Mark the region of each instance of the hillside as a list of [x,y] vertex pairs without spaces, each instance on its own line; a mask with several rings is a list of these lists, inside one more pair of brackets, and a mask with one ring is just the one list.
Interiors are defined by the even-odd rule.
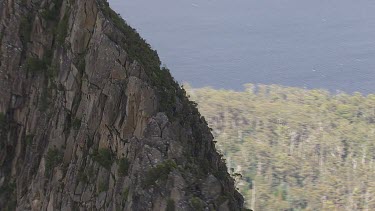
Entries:
[[310,90],[272,85],[257,85],[247,84],[244,91],[217,90],[210,88],[195,89],[185,86],[202,113],[211,127],[219,148],[222,152],[233,175],[237,177],[237,184],[245,198],[246,205],[257,211],[298,211],[316,210],[339,211],[346,210],[357,211],[361,210],[366,211],[375,210],[375,95],[363,96],[358,93],[350,95],[344,93],[333,95],[323,90]]
[[153,49],[102,0],[1,0],[0,5],[0,193],[0,210],[169,210],[243,210],[243,198],[237,191],[220,154],[216,150],[212,135],[204,119],[200,115],[195,104],[188,100],[183,89],[175,82],[168,69],[160,67],[161,62]]

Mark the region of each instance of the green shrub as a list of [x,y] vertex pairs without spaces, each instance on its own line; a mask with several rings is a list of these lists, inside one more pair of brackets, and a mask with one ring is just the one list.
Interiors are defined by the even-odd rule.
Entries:
[[6,118],[5,114],[0,112],[0,131],[4,129],[5,127],[6,129],[7,121],[6,123]]
[[69,12],[68,10],[62,19],[59,23],[56,30],[56,40],[59,45],[63,45],[65,43],[65,39],[68,34],[69,24]]
[[221,195],[215,200],[217,205],[220,205],[227,201],[229,198],[227,195]]
[[19,33],[20,38],[23,45],[25,47],[30,40],[32,28],[32,22],[31,18],[27,17],[23,17],[21,20],[20,24]]
[[131,27],[122,19],[120,15],[113,11],[109,6],[108,2],[101,2],[100,8],[105,16],[112,21],[115,26],[125,35],[125,39],[119,40],[113,37],[113,40],[123,47],[127,52],[130,58],[135,60],[141,64],[151,80],[152,85],[156,86],[158,91],[157,95],[160,103],[159,108],[159,112],[165,112],[171,120],[176,115],[175,111],[176,103],[176,95],[185,99],[185,96],[181,90],[177,82],[175,82],[167,67],[160,68],[161,64],[160,60],[156,51],[152,49],[148,43],[142,38],[136,30]]
[[15,193],[16,187],[16,183],[12,182],[8,182],[4,184],[2,185],[4,186],[0,187],[0,196],[2,196],[8,199],[2,206],[4,210],[5,211],[11,211],[16,210],[17,201],[16,198],[17,198]]
[[103,192],[108,191],[109,185],[108,187],[108,182],[101,181],[99,184],[98,189],[98,193],[99,193]]
[[77,91],[79,91],[74,97],[72,104],[72,110],[73,112],[71,113],[75,113],[77,111],[81,101],[82,97],[82,92],[81,94],[80,90]]
[[29,136],[28,134],[25,138],[25,141],[26,145],[31,145],[33,141],[34,135],[29,134]]
[[94,178],[94,172],[95,174],[94,169],[91,165],[87,171],[87,175],[90,181],[91,178]]
[[30,57],[27,58],[25,66],[27,71],[33,74],[43,73],[46,77],[47,79],[51,79],[55,77],[57,72],[57,67],[53,65],[51,65],[52,63],[53,55],[53,51],[51,50],[46,50],[42,59]]
[[99,163],[100,165],[109,170],[111,168],[113,161],[112,154],[110,150],[106,148],[102,148],[101,150],[100,148],[98,152],[94,152],[93,156],[93,160]]
[[169,199],[167,202],[167,204],[166,211],[175,211],[175,203],[173,199]]
[[6,207],[5,205],[4,211],[12,211],[16,210],[17,204],[16,196],[14,194],[10,200],[6,202]]
[[126,158],[121,158],[119,161],[119,167],[118,172],[120,176],[126,176],[128,175],[128,171],[130,164],[129,160]]
[[86,173],[85,174],[85,169],[82,165],[81,168],[79,170],[77,177],[78,177],[78,181],[84,183],[84,184],[88,182],[89,180],[89,179]]
[[79,130],[81,126],[81,120],[76,118],[75,118],[72,123],[72,126],[74,130]]
[[5,140],[6,140],[7,126],[8,125],[6,117],[4,113],[0,113],[0,150],[4,149],[6,145]]
[[147,71],[160,70],[161,63],[156,51],[152,50],[149,44],[145,40],[140,37],[140,35],[123,20],[120,15],[113,11],[109,6],[108,2],[104,2],[104,4],[101,4],[101,9],[105,16],[109,18],[118,29],[125,35],[126,39],[120,44],[124,44],[128,53],[132,59],[135,59],[142,64]]
[[77,68],[80,73],[84,73],[85,71],[86,66],[86,62],[85,57],[86,57],[86,53],[83,53],[79,55],[77,59],[79,60],[75,63],[77,63]]
[[45,174],[46,176],[50,176],[50,173],[51,175],[53,169],[60,164],[61,164],[63,158],[63,154],[57,149],[49,149],[46,156],[45,161]]
[[48,108],[51,102],[51,95],[52,95],[51,91],[48,87],[48,84],[47,86],[43,88],[40,99],[39,110],[42,111],[46,111]]
[[0,188],[0,195],[8,195],[14,192],[14,191],[16,187],[16,183],[12,182],[11,183],[7,183],[5,184],[1,187]]
[[82,166],[79,171],[78,174],[78,181],[85,183],[88,183],[94,176],[94,170],[92,166],[88,167],[85,171],[85,167],[83,166]]
[[129,194],[129,188],[125,188],[122,194],[122,198],[124,203],[126,202]]
[[48,9],[44,9],[40,14],[43,19],[51,21],[51,20],[55,20],[56,14],[52,13],[52,10]]
[[168,178],[169,173],[174,169],[178,167],[177,166],[175,162],[171,160],[167,160],[160,164],[159,164],[155,167],[149,170],[145,176],[144,183],[144,185],[146,188],[156,184],[156,183],[158,180],[162,181],[166,181]]
[[38,58],[34,58],[29,57],[26,61],[26,66],[27,70],[31,72],[32,73],[37,73],[44,72],[47,68],[47,64],[42,60]]
[[78,202],[76,202],[72,201],[74,202],[70,205],[72,206],[71,209],[73,211],[80,211],[80,206]]
[[203,211],[204,209],[204,205],[202,201],[197,197],[194,197],[190,199],[190,204],[193,209],[197,211]]
[[52,62],[53,56],[53,51],[54,50],[49,49],[45,50],[43,57],[43,61],[46,66],[50,66]]
[[46,7],[41,13],[42,18],[43,18],[48,21],[58,21],[61,7],[62,3],[62,0],[56,0],[52,1],[52,7],[49,7],[49,4],[47,9]]
[[[56,77],[58,70],[57,72],[57,67],[53,65],[54,66],[48,66],[45,73],[47,78],[50,79],[54,79],[52,78]],[[57,86],[56,89],[58,88]]]

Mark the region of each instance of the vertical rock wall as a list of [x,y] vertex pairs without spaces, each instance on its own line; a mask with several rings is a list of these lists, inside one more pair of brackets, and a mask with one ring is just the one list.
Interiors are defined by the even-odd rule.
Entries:
[[203,117],[199,115],[194,103],[188,101],[184,91],[175,83],[167,70],[160,67],[160,61],[155,52],[128,26],[101,0],[34,0],[0,0],[0,206],[0,210],[193,210],[242,210],[243,198],[236,190],[221,157],[216,151],[210,131]]

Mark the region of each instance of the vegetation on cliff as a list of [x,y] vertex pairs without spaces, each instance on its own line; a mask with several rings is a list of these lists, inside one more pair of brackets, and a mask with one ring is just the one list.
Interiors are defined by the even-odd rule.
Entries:
[[160,100],[160,112],[166,112],[169,117],[175,116],[175,109],[176,97],[185,98],[184,94],[180,88],[178,84],[171,75],[169,69],[165,67],[161,67],[161,62],[158,55],[156,50],[153,50],[146,40],[141,37],[137,31],[126,23],[121,17],[121,16],[111,9],[108,2],[100,2],[100,6],[101,10],[106,17],[110,20],[112,20],[113,24],[125,35],[125,39],[122,40],[118,43],[125,48],[131,59],[135,60],[141,64],[146,72],[151,81],[152,85],[156,86]]
[[207,88],[196,89],[188,88],[191,99],[197,102],[200,110],[212,128],[219,148],[224,154],[231,171],[242,174],[242,179],[239,174],[238,185],[246,200],[247,206],[259,211],[278,210],[368,210],[375,210],[375,99],[375,95],[362,96],[359,92],[352,95],[342,93],[334,95],[322,90],[309,90],[272,85],[268,86],[264,85],[255,86],[248,83],[245,91],[240,92]]
[[[10,51],[2,47],[0,62],[0,140],[0,209],[39,210],[51,209],[58,210],[96,209],[137,210],[197,210],[202,209],[243,210],[243,198],[236,190],[221,156],[216,151],[212,136],[205,120],[199,113],[195,104],[186,97],[186,93],[175,81],[166,67],[162,67],[156,52],[117,14],[110,9],[107,2],[91,0],[85,1],[54,0],[42,3],[11,1],[6,0],[6,4],[17,6],[5,8],[5,12],[0,14],[0,21],[16,27],[0,27],[0,45],[17,46]],[[10,8],[15,16],[10,17]],[[207,191],[213,187],[214,191]]]

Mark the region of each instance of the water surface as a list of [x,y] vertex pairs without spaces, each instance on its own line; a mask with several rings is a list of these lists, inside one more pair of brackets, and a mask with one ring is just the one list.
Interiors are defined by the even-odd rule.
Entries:
[[277,84],[310,88],[323,88],[333,91],[340,90],[348,92],[359,91],[366,94],[375,92],[375,0],[213,0],[109,0],[111,6],[151,44],[158,52],[161,59],[171,70],[175,78],[181,82],[188,82],[195,87],[212,86],[216,88],[241,89],[243,83]]

